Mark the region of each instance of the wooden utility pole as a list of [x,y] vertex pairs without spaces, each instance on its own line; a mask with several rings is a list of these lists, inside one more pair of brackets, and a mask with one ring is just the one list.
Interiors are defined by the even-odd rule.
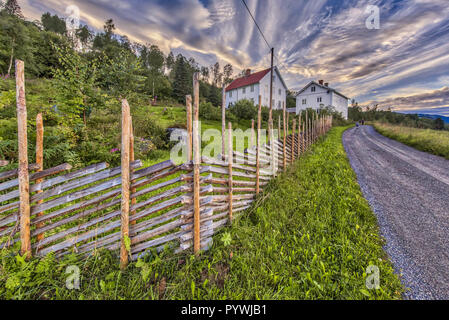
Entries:
[[260,174],[259,170],[260,166],[260,156],[261,140],[260,142],[261,136],[261,104],[262,102],[261,95],[259,95],[258,117],[257,120],[257,135],[256,140],[257,138],[256,157],[256,194],[258,195],[260,191]]
[[[38,172],[43,170],[44,168],[43,153],[43,139],[44,131],[42,114],[40,113],[39,113],[36,118],[36,162],[39,166]],[[37,237],[37,241],[39,241],[43,239],[44,238],[44,234],[38,234]],[[44,226],[44,223],[38,223],[36,228],[40,228]],[[37,181],[36,179],[36,184],[42,183],[43,179],[38,179]],[[41,212],[37,213],[38,217],[42,216],[45,212]],[[43,203],[43,200],[39,200],[37,203],[38,205]],[[43,192],[44,191],[40,190],[39,189],[38,194]]]
[[29,184],[28,161],[27,134],[27,114],[25,94],[24,62],[20,60],[15,60],[16,84],[17,119],[18,123],[18,146],[19,166],[18,170],[19,190],[19,206],[20,228],[21,250],[21,254],[26,256],[27,258],[31,257],[31,246],[30,223],[30,207]]
[[[130,116],[130,121],[129,119],[130,125],[130,163],[134,162],[135,160],[135,153],[134,149],[135,141],[134,137],[133,128],[132,116]],[[137,198],[131,196],[138,190],[135,188],[131,188],[130,192],[131,202],[131,209],[135,206],[137,202]],[[133,210],[130,214],[131,216],[135,214],[137,210]],[[135,220],[129,224],[134,225],[138,222]],[[135,182],[135,180],[131,180],[131,187]],[[133,170],[130,172],[130,176],[132,174]]]
[[192,99],[191,95],[187,95],[186,98],[186,104],[187,124],[187,146],[186,144],[187,152],[187,161],[192,161]]
[[221,154],[224,155],[225,153],[225,141],[226,123],[226,98],[225,85],[223,85],[222,92],[222,149]]
[[249,149],[253,148],[254,146],[254,142],[255,134],[254,129],[255,131],[255,120],[253,119],[252,118],[251,134],[250,144]]
[[272,111],[273,105],[272,107],[273,101],[273,81],[274,73],[273,75],[274,69],[273,63],[274,55],[274,48],[271,48],[271,62],[270,81],[270,92],[269,111],[269,122],[268,126],[270,130],[272,127],[273,122],[272,119]]
[[286,127],[286,108],[284,103],[283,108],[283,169],[285,172],[287,164],[286,160],[286,142],[287,144],[286,138],[287,134]]
[[229,208],[229,222],[232,223],[233,215],[233,139],[232,128],[232,124],[233,123],[229,122],[228,127],[228,171],[229,177],[228,175],[229,196],[228,200]]
[[193,120],[193,158],[194,170],[193,172],[194,176],[193,197],[194,209],[193,230],[194,254],[198,255],[200,251],[200,166],[201,158],[200,154],[199,127],[199,73],[194,73],[193,80],[194,99]]
[[129,253],[127,246],[127,242],[130,242],[129,233],[129,220],[130,202],[129,204],[130,196],[130,120],[130,109],[127,100],[123,98],[122,103],[122,131],[121,154],[121,236],[120,259],[120,265],[121,269],[125,269],[128,264]]

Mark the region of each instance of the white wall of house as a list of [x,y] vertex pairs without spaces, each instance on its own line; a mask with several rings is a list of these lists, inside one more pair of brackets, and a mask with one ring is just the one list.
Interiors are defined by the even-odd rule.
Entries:
[[339,113],[340,111],[346,120],[348,116],[348,100],[331,90],[312,84],[304,91],[296,96],[296,112],[298,115],[300,111],[310,108],[316,110],[329,106],[333,106]]
[[[269,107],[270,89],[270,73],[267,73],[258,83],[244,87],[237,88],[226,92],[226,108],[228,108],[230,104],[234,104],[240,100],[247,99],[253,101],[255,105],[258,105],[258,98],[261,94],[262,102],[262,106]],[[273,83],[273,101],[274,99],[273,109],[282,109],[282,102],[286,102],[286,89],[283,84],[279,77],[278,71],[273,74],[275,75]]]
[[260,85],[258,84],[254,84],[248,86],[234,89],[227,92],[226,93],[226,108],[228,108],[231,103],[234,104],[238,101],[241,100],[245,99],[252,100],[256,105],[258,102],[259,89]]

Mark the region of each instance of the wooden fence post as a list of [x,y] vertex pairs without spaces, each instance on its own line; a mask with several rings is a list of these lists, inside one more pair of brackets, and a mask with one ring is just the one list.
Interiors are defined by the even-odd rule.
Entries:
[[286,108],[284,103],[283,108],[283,168],[284,172],[286,169],[286,137],[287,133],[286,128]]
[[200,251],[200,247],[201,243],[200,238],[200,174],[200,167],[201,157],[200,153],[199,128],[199,73],[195,72],[193,78],[194,101],[193,118],[193,151],[194,175],[193,196],[194,212],[193,231],[194,253],[196,255],[198,255]]
[[257,138],[256,157],[256,194],[258,195],[260,192],[260,152],[261,144],[260,140],[261,132],[261,95],[259,95],[258,117],[257,122],[257,135],[256,140]]
[[295,160],[295,154],[296,134],[295,130],[296,128],[296,118],[293,118],[292,138],[292,148],[291,153],[292,151],[291,158],[291,159],[292,164]]
[[225,152],[225,144],[226,120],[226,98],[225,85],[223,85],[222,94],[222,150],[221,154],[223,155],[227,154]]
[[[38,164],[40,168],[36,171],[41,171],[44,169],[43,152],[43,139],[44,131],[42,114],[40,112],[36,118],[36,164]],[[44,239],[44,234],[37,234],[37,241]],[[42,223],[38,223],[36,227],[39,228],[43,227],[46,224],[41,222]],[[38,184],[41,183],[44,179],[39,179],[34,183]],[[44,212],[37,213],[37,217],[43,216]],[[38,205],[43,203],[43,200],[39,200],[37,203]],[[44,192],[39,189],[38,194]]]
[[[129,120],[130,124],[130,163],[134,162],[135,160],[135,155],[134,144],[135,142],[133,130],[133,124],[132,117],[131,115]],[[132,194],[136,193],[137,188],[131,188],[131,207],[135,206],[136,202],[137,204],[137,200],[136,198],[132,198]],[[129,224],[134,225],[138,222],[135,220]],[[135,214],[136,212],[134,209],[130,214],[131,216]],[[136,180],[131,180],[131,186],[135,181]]]
[[228,127],[228,170],[229,175],[228,179],[229,191],[229,222],[232,223],[233,215],[233,162],[233,139],[232,128],[232,124],[233,123],[229,122]]
[[186,106],[187,126],[187,147],[186,145],[187,151],[187,161],[192,161],[192,99],[191,95],[187,95],[186,98]]
[[130,109],[127,100],[123,98],[122,103],[122,131],[121,154],[121,236],[120,259],[120,268],[124,270],[127,266],[130,253],[127,248],[127,243],[129,244],[130,240],[129,235],[129,212],[130,206],[129,202],[130,196],[130,127]]
[[298,147],[297,152],[297,157],[300,158],[301,154],[301,140],[300,142],[301,136],[301,114],[299,114],[298,119],[298,131],[297,140],[298,138],[297,147]]
[[309,145],[308,128],[308,111],[306,108],[305,119],[305,133],[304,131],[305,137],[305,150],[307,150]]
[[30,214],[29,176],[28,171],[27,129],[27,114],[25,94],[24,61],[19,60],[15,60],[16,84],[16,95],[17,109],[18,131],[18,143],[19,165],[18,172],[20,205],[19,203],[20,226],[21,254],[26,256],[27,258],[31,257]]
[[278,139],[280,142],[281,136],[281,117],[279,114],[278,121]]
[[255,130],[254,126],[255,128],[255,123],[254,119],[252,119],[251,134],[251,139],[249,149],[252,149],[254,147],[255,131],[253,130]]

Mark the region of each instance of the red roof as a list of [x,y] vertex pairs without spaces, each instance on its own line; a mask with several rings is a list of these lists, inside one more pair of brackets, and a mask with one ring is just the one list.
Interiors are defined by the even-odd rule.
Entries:
[[265,70],[251,74],[248,76],[244,76],[240,78],[236,79],[226,88],[226,92],[234,89],[254,84],[259,82],[264,76],[270,72],[271,68]]

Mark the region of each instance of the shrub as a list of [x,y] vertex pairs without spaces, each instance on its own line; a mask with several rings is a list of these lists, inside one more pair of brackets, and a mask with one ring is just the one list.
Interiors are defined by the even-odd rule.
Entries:
[[210,102],[204,103],[203,101],[200,105],[199,115],[201,119],[208,120],[213,120],[217,121],[221,120],[222,117],[221,112],[221,108],[215,107]]
[[244,99],[237,102],[229,108],[230,112],[234,114],[235,115],[237,119],[244,119],[249,120],[258,118],[257,117],[257,112],[258,112],[257,108],[252,101]]

